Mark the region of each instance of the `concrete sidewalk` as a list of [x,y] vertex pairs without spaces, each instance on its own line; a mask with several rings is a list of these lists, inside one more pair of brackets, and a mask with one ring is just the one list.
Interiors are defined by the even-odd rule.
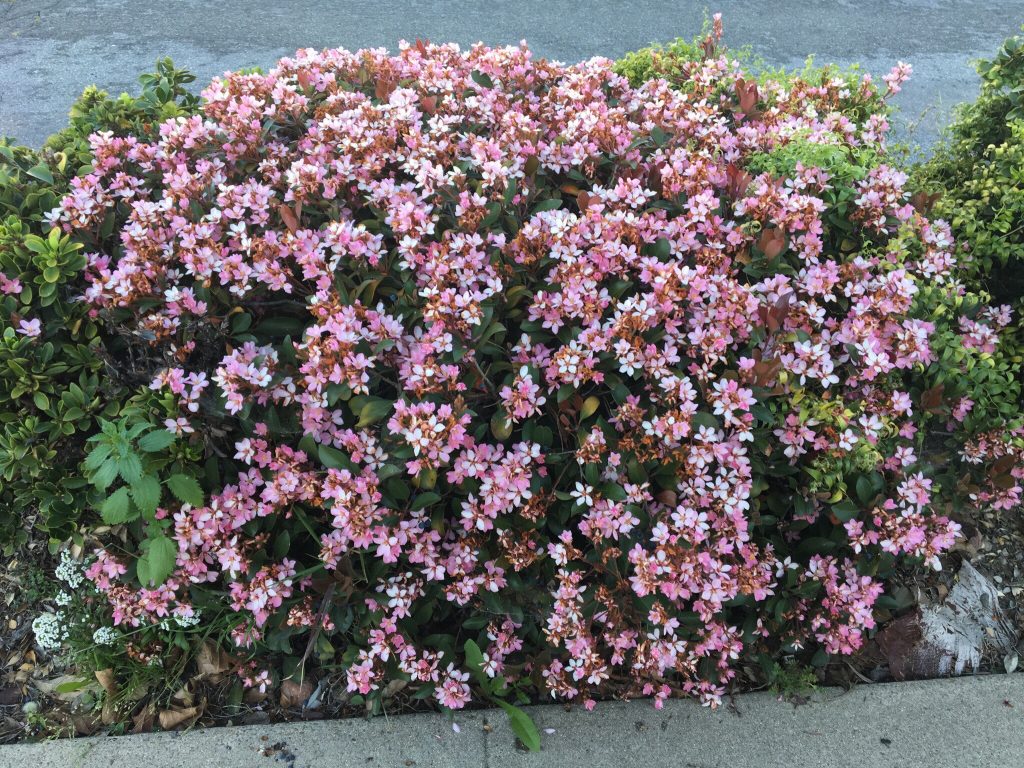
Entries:
[[215,74],[246,66],[266,66],[301,47],[395,47],[401,38],[512,45],[525,38],[537,54],[571,62],[599,55],[615,57],[649,43],[696,35],[706,9],[724,12],[727,45],[749,45],[771,65],[799,66],[810,53],[820,62],[859,63],[877,76],[887,72],[899,58],[913,64],[916,74],[896,101],[902,110],[898,123],[900,137],[926,145],[933,141],[955,103],[975,98],[979,82],[969,62],[990,55],[1024,23],[1024,0],[735,0],[587,0],[333,0],[216,0],[0,0],[0,132],[35,146],[65,124],[67,111],[84,86],[95,83],[115,93],[137,89],[137,75],[151,70],[157,57],[168,56],[197,74],[199,88]]
[[765,693],[742,695],[731,706],[712,712],[691,701],[671,701],[660,713],[646,701],[600,704],[593,713],[551,705],[531,708],[531,714],[542,732],[543,748],[539,755],[519,751],[502,711],[462,713],[453,719],[437,714],[226,728],[111,738],[96,738],[0,747],[0,768],[273,768],[278,765],[294,768],[512,768],[519,766],[551,768],[718,768],[835,768],[846,766],[956,768],[1019,768],[1024,765],[1024,675],[1000,676],[862,686],[847,692],[829,688],[814,695],[810,704],[796,707]]

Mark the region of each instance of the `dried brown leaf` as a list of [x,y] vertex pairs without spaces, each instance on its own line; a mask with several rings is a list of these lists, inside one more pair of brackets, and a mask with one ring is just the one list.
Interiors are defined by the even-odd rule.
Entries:
[[281,683],[279,701],[281,706],[285,708],[299,707],[310,698],[314,688],[312,682],[307,678],[300,681],[290,678],[285,680]]
[[149,704],[144,707],[132,718],[133,722],[132,733],[136,734],[152,732],[156,717],[156,710],[154,705]]
[[181,708],[174,708],[160,711],[158,718],[160,726],[162,730],[171,730],[179,728],[187,727],[195,722],[202,713],[202,705]]
[[112,668],[94,671],[95,677],[109,697],[116,697],[118,690],[115,674]]
[[199,675],[210,678],[212,682],[216,682],[235,665],[232,657],[217,644],[211,641],[204,641],[196,657],[196,663]]

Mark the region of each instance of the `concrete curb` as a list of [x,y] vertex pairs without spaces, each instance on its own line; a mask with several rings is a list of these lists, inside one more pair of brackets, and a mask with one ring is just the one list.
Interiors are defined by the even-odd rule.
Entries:
[[0,768],[276,768],[392,768],[513,768],[517,766],[611,768],[639,765],[649,768],[770,768],[774,766],[827,768],[844,766],[956,768],[1019,768],[1024,765],[1024,674],[864,686],[852,690],[822,689],[806,705],[795,707],[763,692],[738,696],[731,706],[712,712],[691,701],[671,701],[659,713],[647,701],[599,704],[594,713],[557,706],[533,706],[529,711],[542,730],[543,750],[539,755],[520,751],[501,711],[463,712],[454,719],[461,729],[455,733],[449,716],[434,714],[223,728],[111,738],[94,738],[0,747]]

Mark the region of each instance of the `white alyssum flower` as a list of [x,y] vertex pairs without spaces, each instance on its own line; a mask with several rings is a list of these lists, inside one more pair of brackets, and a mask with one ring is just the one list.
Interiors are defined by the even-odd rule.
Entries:
[[72,589],[77,589],[84,582],[84,569],[82,563],[74,559],[69,552],[66,550],[61,552],[61,557],[59,565],[55,568],[55,576],[60,580],[64,582]]
[[200,622],[201,616],[201,611],[196,609],[191,616],[178,616],[174,619],[178,625],[183,628],[191,627],[196,625]]
[[60,649],[68,637],[68,631],[63,613],[59,612],[55,614],[44,613],[35,618],[32,624],[32,628],[39,646],[48,651],[55,651]]
[[120,633],[115,627],[100,627],[94,631],[92,638],[95,645],[108,646],[114,645],[120,638]]
[[175,625],[180,628],[188,628],[197,625],[200,621],[202,613],[200,610],[196,610],[190,615],[178,615],[164,619],[159,623],[159,627],[165,631],[173,631]]

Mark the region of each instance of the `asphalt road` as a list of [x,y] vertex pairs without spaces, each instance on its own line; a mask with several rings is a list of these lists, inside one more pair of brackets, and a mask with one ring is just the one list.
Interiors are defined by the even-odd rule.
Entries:
[[331,2],[276,0],[0,0],[0,132],[34,146],[63,125],[68,108],[84,86],[95,83],[113,92],[135,89],[137,74],[149,70],[158,57],[168,55],[200,76],[197,86],[216,74],[242,66],[266,65],[300,47],[394,47],[401,38],[504,44],[527,40],[538,54],[564,61],[576,61],[598,55],[614,57],[653,41],[692,36],[700,29],[706,8],[724,13],[727,44],[737,47],[748,44],[769,63],[796,66],[812,53],[819,62],[860,63],[879,76],[900,58],[913,64],[916,75],[900,96],[900,136],[925,146],[933,141],[955,103],[973,98],[979,86],[970,61],[990,54],[1024,22],[1024,0],[721,0],[714,5],[688,0],[654,0],[629,2],[549,0],[347,0]]

